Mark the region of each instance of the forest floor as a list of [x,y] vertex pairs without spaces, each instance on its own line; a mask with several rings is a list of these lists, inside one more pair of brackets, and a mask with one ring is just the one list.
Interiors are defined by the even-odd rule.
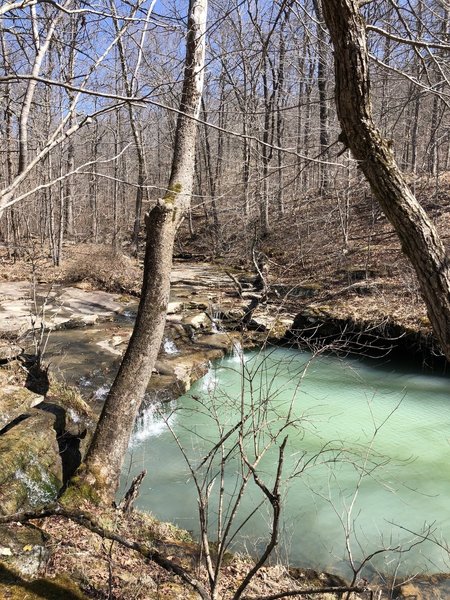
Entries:
[[[252,249],[262,263],[269,283],[281,287],[280,299],[287,308],[299,311],[307,305],[321,308],[332,317],[351,318],[356,321],[377,323],[388,319],[404,327],[429,332],[430,326],[414,271],[402,251],[394,230],[372,197],[366,185],[361,180],[355,182],[346,195],[333,191],[320,197],[313,191],[304,190],[299,198],[286,201],[285,214],[274,215],[270,231],[263,237],[256,235],[255,221],[250,222],[244,232],[242,214],[228,215],[229,222],[223,224],[217,239],[213,239],[204,219],[202,211],[193,211],[192,225],[193,235],[185,224],[179,239],[179,251],[223,264],[248,269],[253,268]],[[417,178],[411,182],[418,199],[437,229],[446,247],[450,252],[450,176],[442,174],[438,182],[427,177]],[[299,286],[310,287],[311,295],[304,299],[295,293]]]
[[[258,255],[264,264],[264,272],[270,291],[270,303],[280,305],[280,310],[294,314],[308,307],[317,309],[333,318],[351,318],[356,321],[377,323],[388,319],[404,327],[429,332],[430,326],[413,271],[403,256],[394,238],[390,246],[373,244],[370,264],[363,265],[359,251],[346,256],[344,266],[334,265],[329,257],[324,256],[323,264],[305,269],[294,259],[292,250],[287,250],[279,231],[274,231],[259,243]],[[7,257],[4,249],[0,247],[0,282],[22,281],[49,286],[56,284],[73,285],[92,290],[101,290],[138,297],[140,289],[142,272],[141,262],[123,253],[114,253],[109,245],[71,244],[64,247],[64,254],[60,267],[53,266],[48,252],[34,244],[32,257],[28,252],[19,259],[13,260]],[[206,259],[222,270],[232,270],[238,280],[257,274],[249,254],[245,260],[234,256],[235,252],[218,257],[199,252],[194,240],[187,245],[194,257],[186,262]],[[386,264],[390,260],[390,267],[383,270],[379,264]],[[245,256],[244,249],[239,257]]]

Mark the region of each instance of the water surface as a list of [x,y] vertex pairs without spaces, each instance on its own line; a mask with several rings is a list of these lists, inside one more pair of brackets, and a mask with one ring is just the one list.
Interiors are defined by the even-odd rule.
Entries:
[[[187,394],[158,414],[151,408],[140,418],[130,448],[121,489],[144,467],[149,471],[138,501],[138,507],[151,511],[160,519],[174,522],[198,534],[197,500],[193,480],[179,447],[183,448],[192,466],[196,468],[221,436],[245,416],[244,434],[247,457],[250,461],[264,445],[271,446],[258,465],[258,476],[269,486],[273,486],[281,441],[288,435],[284,458],[281,492],[284,500],[281,541],[276,556],[293,564],[322,569],[335,569],[347,574],[348,554],[346,539],[350,540],[350,550],[355,560],[381,548],[409,546],[420,541],[421,532],[431,530],[438,539],[448,537],[450,533],[448,466],[450,462],[450,399],[448,378],[415,374],[404,370],[394,371],[392,365],[372,366],[358,361],[322,356],[314,358],[308,353],[295,350],[276,349],[230,356],[214,364],[207,375],[196,383]],[[388,552],[379,555],[372,565],[384,573],[398,571],[403,573],[449,571],[448,558],[436,545],[428,543],[416,545],[409,553]],[[236,536],[233,547],[255,554],[263,549],[271,519],[270,510],[264,505],[243,527]],[[235,434],[230,436],[224,444],[224,453],[229,452],[225,474],[225,491],[222,515],[226,515],[235,498],[244,468],[239,460]],[[254,484],[249,484],[231,531],[246,519],[264,497]],[[213,538],[219,512],[217,502],[220,477],[217,477],[211,491],[209,527]],[[220,470],[217,456],[209,473],[204,465],[198,472],[199,483],[204,476],[209,483]],[[251,435],[251,424],[258,432]]]

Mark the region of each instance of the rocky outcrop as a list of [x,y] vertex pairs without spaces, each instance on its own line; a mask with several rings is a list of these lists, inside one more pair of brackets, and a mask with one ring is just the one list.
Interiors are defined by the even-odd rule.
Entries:
[[9,568],[4,564],[0,563],[0,597],[10,600],[81,600],[88,600],[86,595],[82,593],[78,586],[71,578],[66,575],[60,575],[54,578],[43,577],[30,580],[21,576],[16,570]]
[[387,355],[428,367],[437,368],[443,367],[446,362],[432,334],[406,328],[387,319],[377,322],[356,321],[350,318],[338,318],[329,314],[327,310],[315,307],[310,307],[297,314],[290,330],[284,339],[289,343],[312,348],[322,348],[327,346],[334,352],[359,355],[374,358],[383,357]]
[[32,329],[40,329],[42,322],[46,330],[55,330],[63,328],[74,328],[92,325],[97,321],[113,318],[125,311],[128,299],[123,303],[121,295],[98,291],[91,291],[80,289],[76,287],[65,287],[57,285],[51,287],[41,285],[35,290],[36,296],[36,302],[31,300],[32,291],[30,285],[25,282],[2,283],[0,298],[0,332],[7,333],[22,333]]
[[23,387],[20,387],[16,385],[3,385],[0,389],[0,431],[10,423],[14,421],[22,415],[27,414],[28,411],[44,400],[43,396],[38,395]]
[[62,485],[63,477],[62,466],[56,434],[54,429],[55,417],[50,413],[32,408],[5,428],[0,436],[0,452],[2,467],[0,477],[0,514],[11,514],[24,509],[41,505],[55,499]]
[[22,576],[35,576],[44,567],[49,555],[49,550],[46,544],[49,538],[43,531],[33,526],[26,526],[15,524],[10,524],[6,525],[0,525],[0,559],[9,566],[13,568]]
[[450,598],[450,574],[437,574],[428,576],[420,575],[401,585],[394,592],[396,600],[442,600]]
[[0,513],[9,514],[19,510],[33,508],[56,498],[61,487],[79,465],[94,427],[95,417],[92,410],[74,389],[57,382],[52,382],[45,398],[22,386],[5,383],[9,378],[18,378],[23,371],[18,365],[15,374],[12,365],[0,374],[0,451],[1,461],[0,484]]

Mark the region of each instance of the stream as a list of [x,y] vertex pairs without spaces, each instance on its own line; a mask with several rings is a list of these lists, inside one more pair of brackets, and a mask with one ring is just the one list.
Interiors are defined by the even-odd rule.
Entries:
[[[288,435],[279,487],[283,503],[279,544],[272,559],[299,566],[332,571],[348,576],[349,552],[356,564],[365,556],[385,547],[397,550],[378,554],[364,574],[369,578],[377,571],[386,574],[449,572],[450,557],[431,541],[420,543],[423,535],[432,535],[438,542],[450,539],[449,484],[447,472],[450,461],[450,421],[449,378],[417,374],[400,365],[324,356],[313,357],[308,352],[278,348],[243,353],[238,346],[233,354],[212,364],[206,376],[196,382],[185,396],[159,407],[151,405],[138,419],[123,472],[120,497],[135,475],[145,468],[147,472],[136,507],[152,512],[160,520],[173,522],[197,535],[199,531],[196,489],[181,447],[196,474],[200,486],[213,482],[209,498],[209,529],[212,540],[217,532],[218,512],[226,519],[237,496],[244,468],[239,456],[236,433],[224,436],[245,416],[242,432],[247,460],[253,461],[262,447],[268,447],[257,466],[258,477],[269,487],[273,486],[281,441]],[[103,401],[120,358],[99,343],[104,333],[101,327],[91,330],[53,333],[46,353],[55,370],[65,372],[67,381],[80,384],[88,396]],[[232,550],[258,554],[265,548],[271,521],[271,511],[260,490],[250,480],[231,526]],[[227,460],[223,471],[224,493],[219,511],[220,452],[198,467],[221,436],[227,437],[223,445]],[[131,318],[117,325],[116,335],[131,328]],[[177,353],[174,343],[166,339],[164,348],[167,354]]]

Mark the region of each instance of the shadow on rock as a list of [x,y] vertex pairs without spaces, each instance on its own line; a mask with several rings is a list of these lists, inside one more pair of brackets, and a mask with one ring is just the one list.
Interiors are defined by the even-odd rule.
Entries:
[[28,581],[0,562],[0,597],[6,597],[19,600],[25,598],[29,600],[62,600],[86,600],[86,597],[70,579],[64,576],[60,576],[54,579],[39,579]]

